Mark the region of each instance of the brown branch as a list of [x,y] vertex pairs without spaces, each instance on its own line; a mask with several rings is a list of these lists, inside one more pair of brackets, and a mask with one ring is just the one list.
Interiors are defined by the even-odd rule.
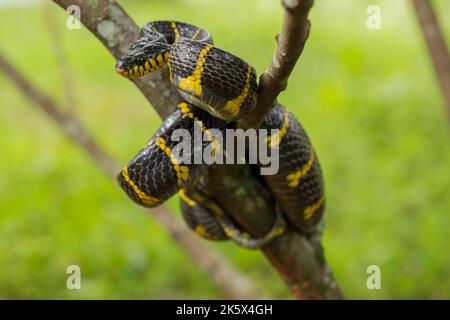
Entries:
[[450,55],[442,32],[435,14],[430,0],[412,0],[419,23],[427,44],[429,53],[432,59],[434,67],[441,89],[447,108],[448,118],[450,122]]
[[[308,239],[293,230],[289,229],[280,237],[262,249],[263,252],[282,277],[295,297],[299,299],[342,299],[343,296],[325,260],[321,244],[321,226],[319,226],[315,235]],[[278,45],[271,64],[260,78],[257,107],[238,125],[244,128],[257,128],[264,117],[276,103],[278,95],[286,88],[289,76],[302,52],[310,30],[310,24],[307,17],[313,2],[312,0],[285,0],[281,2],[285,10],[282,31],[277,38]],[[236,166],[217,166],[212,169],[208,186],[217,200],[239,225],[254,236],[261,236],[267,233],[275,221],[274,205],[264,187],[251,174],[248,167]],[[234,205],[239,202],[239,206]]]
[[[323,257],[319,233],[310,241],[289,229],[285,234],[263,250],[264,253],[281,275],[293,294],[300,299],[341,299],[342,295]],[[289,75],[302,51],[309,32],[308,13],[313,0],[283,0],[285,11],[282,34],[278,38],[278,48],[272,63],[261,78],[259,90],[259,102],[254,111],[240,124],[244,128],[257,127],[264,116],[274,104],[279,93],[285,89]],[[211,172],[209,179],[209,186],[219,202],[245,230],[256,236],[265,233],[273,223],[274,215],[274,207],[265,190],[251,174],[247,166],[217,166]],[[81,20],[105,45],[114,56],[118,57],[136,37],[137,27],[115,1],[100,0],[88,5],[82,1],[66,0],[53,0],[64,8],[73,3],[81,7]],[[180,98],[168,79],[168,73],[164,70],[135,81],[136,84],[162,117],[167,115]]]
[[282,4],[285,9],[281,34],[276,36],[277,44],[278,44],[271,63],[260,78],[258,90],[258,101],[256,107],[246,118],[241,121],[240,126],[244,128],[258,128],[264,117],[276,103],[278,95],[286,89],[289,77],[295,66],[297,61],[302,53],[310,31],[310,23],[308,19],[308,13],[313,4],[313,0],[282,0]]
[[[168,230],[173,238],[184,250],[194,263],[207,273],[210,278],[220,287],[228,298],[237,299],[254,299],[258,298],[256,291],[248,279],[243,275],[232,267],[222,256],[206,247],[204,243],[198,240],[195,236],[173,217],[173,216],[164,206],[159,208],[148,210],[157,221]],[[118,170],[112,158],[97,144],[77,118],[70,114],[62,111],[50,98],[43,94],[37,89],[22,75],[0,54],[0,69],[33,104],[47,114],[74,143],[79,145],[109,177],[115,180]]]
[[[288,228],[285,233],[263,248],[262,251],[279,273],[296,299],[343,299],[343,296],[324,257],[320,241],[321,231],[320,226],[314,236],[309,240],[294,230]],[[207,186],[217,201],[234,220],[244,229],[254,236],[261,236],[267,233],[275,221],[275,211],[273,203],[264,187],[255,179],[247,166],[232,165],[234,166],[218,166],[211,170]]]

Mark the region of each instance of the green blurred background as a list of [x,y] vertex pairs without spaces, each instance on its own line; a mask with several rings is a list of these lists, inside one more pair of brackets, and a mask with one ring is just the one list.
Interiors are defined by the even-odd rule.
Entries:
[[[327,258],[347,298],[450,298],[450,215],[450,162],[449,125],[428,54],[409,1],[317,0],[311,14],[312,32],[303,55],[280,99],[300,120],[313,140],[325,173],[328,202],[324,243]],[[82,150],[70,142],[47,116],[38,112],[0,72],[0,298],[224,298],[223,294],[156,222],[127,198],[117,185],[104,176]],[[66,107],[65,83],[55,53],[51,29],[57,34],[68,61],[70,91],[75,101],[75,111],[100,143],[123,165],[133,156],[160,125],[157,115],[134,86],[113,73],[114,60],[107,51],[86,29],[68,30],[65,23],[67,13],[49,2],[0,1],[0,50],[37,85]],[[260,74],[270,61],[275,45],[274,36],[280,29],[282,11],[278,0],[198,0],[128,1],[119,1],[138,24],[157,19],[173,19],[197,24],[211,31],[217,45],[251,62]],[[282,299],[291,297],[277,274],[260,253],[243,250],[230,243],[207,243],[210,247],[221,252],[253,281],[263,296]],[[66,267],[71,264],[81,265],[82,290],[66,290]],[[368,30],[366,9],[369,4],[379,5],[382,11],[382,30]],[[366,268],[373,264],[380,265],[382,290],[368,290]],[[450,2],[442,0],[434,2],[448,41],[450,36],[450,20],[443,17],[450,11]],[[177,198],[168,203],[179,218]]]

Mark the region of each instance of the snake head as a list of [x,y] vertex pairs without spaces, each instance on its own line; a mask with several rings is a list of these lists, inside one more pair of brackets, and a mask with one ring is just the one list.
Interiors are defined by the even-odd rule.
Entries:
[[115,72],[127,78],[137,78],[162,67],[168,60],[170,47],[164,37],[160,34],[155,32],[153,36],[149,35],[142,37],[132,44],[128,50],[118,60],[115,67]]

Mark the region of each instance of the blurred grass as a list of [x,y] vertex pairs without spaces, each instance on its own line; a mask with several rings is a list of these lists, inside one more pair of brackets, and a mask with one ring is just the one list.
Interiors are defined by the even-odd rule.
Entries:
[[[325,1],[317,1],[311,16],[313,29],[303,56],[280,100],[296,114],[313,140],[325,173],[328,202],[324,248],[335,274],[348,298],[450,298],[449,216],[450,164],[449,130],[444,108],[421,35],[408,1]],[[44,115],[35,110],[0,73],[0,137],[2,174],[0,180],[0,298],[222,298],[221,293],[156,223],[127,199],[117,186],[105,177],[78,147],[72,145]],[[69,31],[65,27],[65,13],[54,5],[50,5],[61,28],[62,44],[68,56],[77,104],[77,113],[100,143],[122,164],[126,163],[161,124],[156,114],[133,86],[113,73],[114,60],[86,29]],[[120,2],[138,24],[157,19],[171,19],[195,23],[211,31],[217,45],[249,61],[262,73],[274,50],[273,36],[279,31],[282,11],[277,1],[201,0],[135,1]],[[0,49],[36,84],[64,104],[63,88],[44,17],[42,5],[0,8]],[[276,272],[259,253],[242,250],[229,243],[208,244],[221,251],[253,280],[265,297],[290,298]],[[68,291],[65,286],[65,269],[70,264],[79,264],[82,271],[82,290]],[[366,9],[369,4],[379,4],[382,10],[382,30],[376,31],[365,28]],[[380,265],[382,273],[382,291],[366,289],[366,267],[372,264]],[[448,40],[450,24],[443,16],[450,8],[447,1],[435,1]],[[169,204],[177,212],[179,202],[173,198]]]

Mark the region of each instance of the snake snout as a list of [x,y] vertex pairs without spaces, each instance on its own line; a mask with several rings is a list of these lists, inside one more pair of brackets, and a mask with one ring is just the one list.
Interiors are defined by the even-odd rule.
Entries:
[[115,68],[115,72],[120,75],[126,78],[128,78],[132,75],[129,74],[129,69],[124,61],[120,60],[116,63]]
[[115,72],[118,74],[122,74],[125,70],[121,68],[117,65],[115,67]]

